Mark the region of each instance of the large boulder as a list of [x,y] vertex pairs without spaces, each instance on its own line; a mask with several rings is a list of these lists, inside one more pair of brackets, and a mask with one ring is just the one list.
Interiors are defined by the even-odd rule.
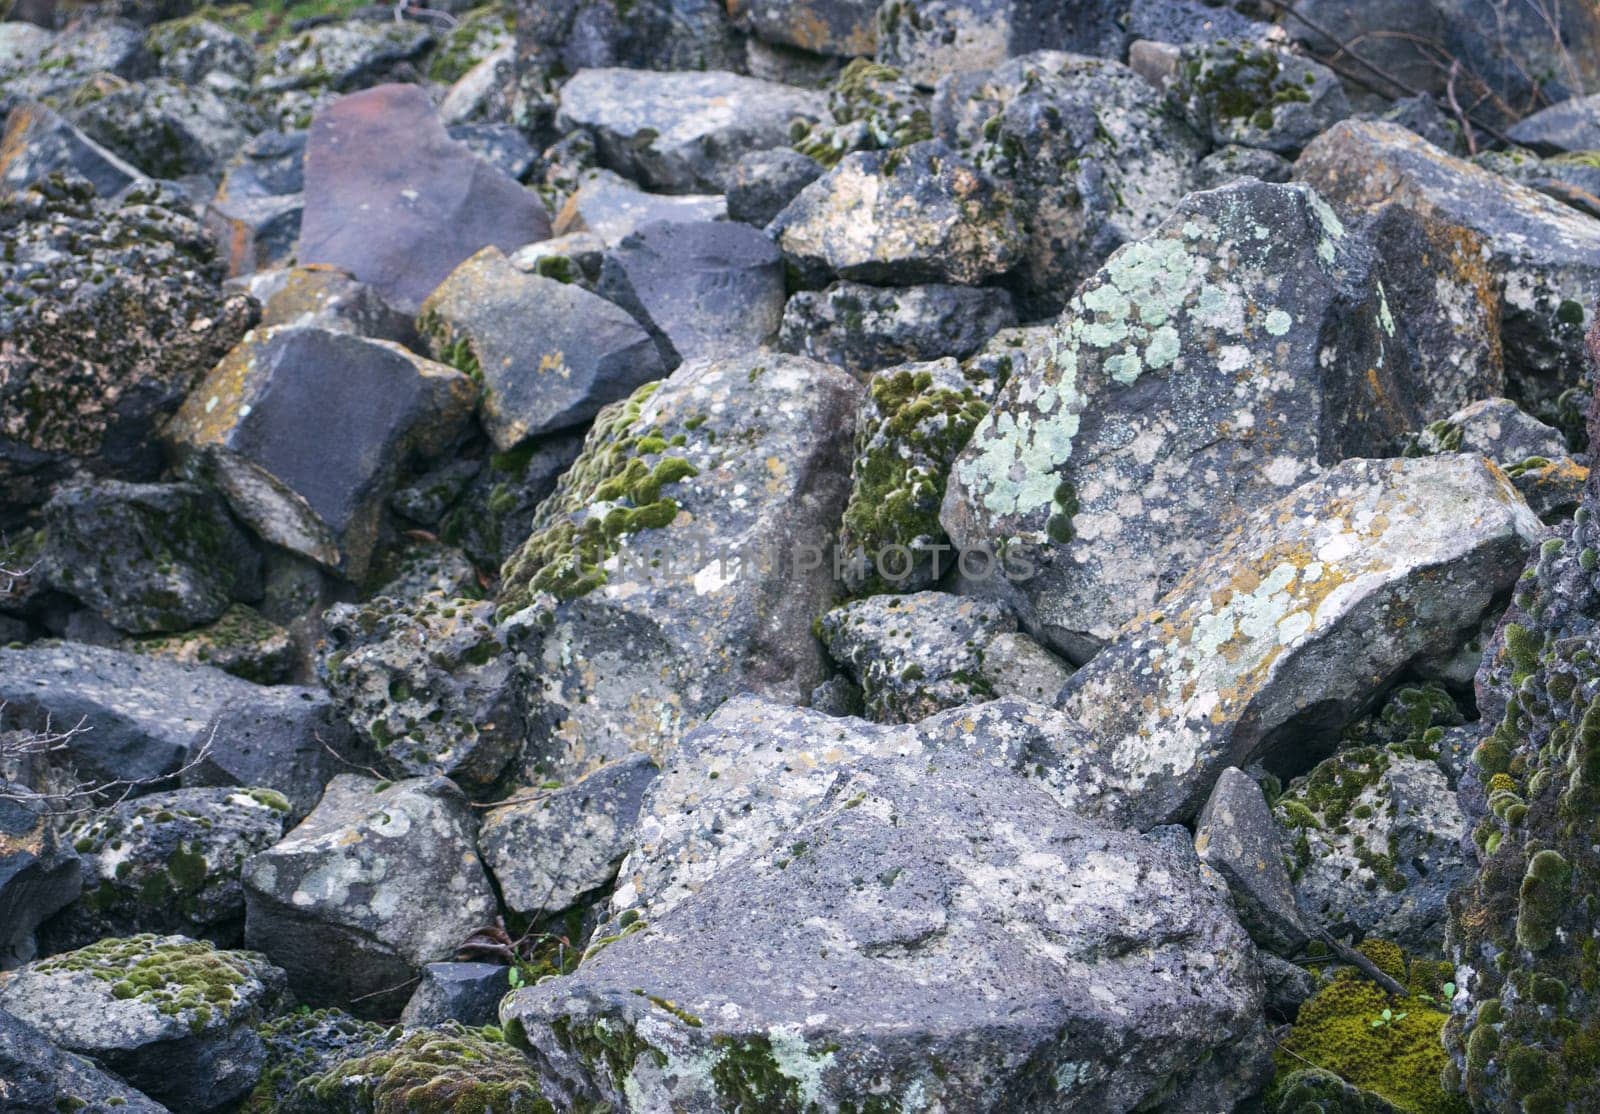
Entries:
[[1192,818],[1223,769],[1261,759],[1292,771],[1375,697],[1415,657],[1447,651],[1463,640],[1514,581],[1542,527],[1502,472],[1486,460],[1463,455],[1406,460],[1348,460],[1247,517],[1153,607],[1124,626],[1113,643],[1069,679],[1058,704],[1101,740],[1112,768],[1108,780],[1133,798],[1133,817],[1140,827]]
[[5,1010],[0,1010],[0,1077],[6,1080],[5,1098],[16,1114],[47,1114],[62,1110],[80,1110],[93,1114],[165,1114],[166,1108],[96,1067],[86,1059],[58,1048],[38,1029]]
[[1398,378],[1408,360],[1372,271],[1371,254],[1306,187],[1246,182],[1189,196],[1153,235],[1121,249],[1075,294],[1040,359],[1011,377],[952,469],[941,520],[957,548],[1003,554],[1015,574],[985,579],[979,589],[1011,600],[1027,628],[1081,661],[1209,553],[1234,516],[1274,499],[1348,455],[1384,456],[1416,422]]

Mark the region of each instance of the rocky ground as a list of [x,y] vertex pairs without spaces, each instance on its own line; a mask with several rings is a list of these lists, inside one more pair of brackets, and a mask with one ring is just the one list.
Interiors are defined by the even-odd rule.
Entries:
[[1575,0],[507,0],[485,4],[0,0],[0,1105],[0,1112],[1046,1112],[1544,1114],[1600,1110],[1600,487],[1588,450],[1600,430],[1600,7]]

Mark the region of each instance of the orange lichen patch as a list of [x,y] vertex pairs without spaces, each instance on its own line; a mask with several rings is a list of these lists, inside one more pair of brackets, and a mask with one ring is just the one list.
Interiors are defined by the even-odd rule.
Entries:
[[265,344],[276,329],[251,331],[230,351],[188,396],[167,427],[168,438],[194,446],[223,443],[247,410],[240,411],[252,401],[246,396],[251,392],[256,368],[255,354],[258,343]]

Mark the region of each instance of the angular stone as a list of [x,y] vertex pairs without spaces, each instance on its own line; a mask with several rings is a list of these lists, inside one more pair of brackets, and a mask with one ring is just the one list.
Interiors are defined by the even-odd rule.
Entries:
[[1139,827],[1193,817],[1223,768],[1260,759],[1292,768],[1378,694],[1412,659],[1456,645],[1515,579],[1527,549],[1542,529],[1500,469],[1480,458],[1450,456],[1401,461],[1348,460],[1248,517],[1153,608],[1124,627],[1115,641],[1071,678],[1058,704],[1108,747],[1112,781],[1130,795]]
[[284,973],[255,952],[215,950],[210,944],[179,935],[112,938],[32,964],[0,983],[0,1005],[66,1050],[82,1054],[170,1108],[199,1111],[223,1109],[253,1087],[266,1055],[254,1028],[279,1006],[285,987]]
[[259,685],[279,685],[287,682],[294,667],[295,649],[289,630],[266,619],[255,610],[242,604],[233,604],[213,623],[171,636],[156,635],[125,640],[121,649],[185,665],[208,665]]
[[802,189],[822,174],[823,168],[813,159],[786,147],[747,153],[733,167],[725,180],[728,215],[730,219],[764,228]]
[[1288,181],[1292,173],[1292,164],[1282,156],[1266,149],[1228,145],[1220,148],[1201,160],[1195,167],[1194,182],[1196,188],[1211,189],[1226,185],[1245,177],[1254,177],[1263,181],[1279,183]]
[[[1265,1064],[1260,1016],[1262,989],[1247,940],[1222,890],[1207,877],[1181,832],[1144,837],[1094,827],[1065,813],[1047,793],[976,758],[947,753],[933,758],[866,760],[844,769],[827,798],[807,809],[779,844],[724,866],[701,891],[660,916],[630,922],[623,938],[590,955],[573,977],[513,992],[500,1009],[512,1039],[532,1050],[547,1094],[566,1100],[700,1110],[747,1101],[764,1110],[802,1101],[840,1109],[915,1096],[944,1109],[1049,1107],[1088,1111],[1128,1111],[1176,1087],[1183,1109],[1227,1109],[1259,1083]],[[597,1032],[611,1038],[620,1055],[592,1055]],[[1194,1064],[1209,1056],[1222,1061],[1194,1076]]]
[[592,232],[578,231],[525,246],[509,257],[509,262],[519,270],[580,285],[585,289],[592,290],[599,277],[606,249],[606,242]]
[[300,230],[304,206],[303,197],[298,194],[273,195],[264,197],[226,198],[220,195],[207,204],[204,219],[205,225],[215,238],[226,262],[229,277],[247,275],[291,262]]
[[7,1081],[6,1099],[19,1114],[39,1114],[66,1109],[83,1110],[93,1114],[165,1114],[166,1108],[94,1066],[90,1061],[56,1047],[39,1029],[0,1009],[0,1077]]
[[1542,154],[1556,154],[1568,152],[1588,152],[1600,150],[1600,93],[1560,101],[1523,118],[1507,130],[1507,137],[1517,144],[1531,148]]
[[836,282],[823,291],[800,291],[784,307],[778,345],[780,349],[845,367],[856,374],[864,374],[898,364],[972,355],[999,330],[1016,323],[1010,295],[1003,289],[944,285],[881,287],[852,282]]
[[531,532],[536,511],[581,452],[585,434],[573,431],[530,442],[509,453],[491,455],[460,501],[440,518],[440,538],[449,544],[458,545],[481,569],[496,570],[519,550]]
[[1334,72],[1315,62],[1276,47],[1225,42],[1189,44],[1183,50],[1171,92],[1191,126],[1218,146],[1235,144],[1293,155],[1324,130],[1352,113],[1343,88]]
[[1406,363],[1364,245],[1347,232],[1317,195],[1304,187],[1248,182],[1190,196],[1153,235],[1121,249],[1075,294],[1040,359],[1011,377],[953,468],[940,520],[958,548],[1005,555],[1005,574],[988,577],[974,589],[1010,601],[1026,629],[1079,662],[1209,553],[1234,516],[1274,499],[1347,455],[1383,455],[1417,420],[1396,380]]
[[0,970],[9,969],[34,957],[34,931],[40,923],[77,898],[81,887],[81,867],[69,841],[61,839],[46,806],[49,802],[16,798],[13,784],[0,776]]
[[509,124],[454,124],[447,129],[451,139],[461,143],[483,162],[516,180],[523,181],[539,162],[539,155],[520,130]]
[[1426,427],[1418,437],[1418,451],[1423,455],[1442,452],[1463,452],[1481,454],[1506,467],[1531,457],[1559,458],[1568,454],[1560,432],[1525,413],[1507,398],[1487,398],[1473,403]]
[[152,76],[155,71],[155,60],[147,48],[143,29],[122,18],[78,20],[55,35],[45,48],[20,72],[4,74],[6,90],[21,99],[57,104],[66,99],[84,82],[102,73],[132,81]]
[[620,9],[610,0],[579,0],[554,4],[538,0],[518,0],[518,51],[522,72],[546,79],[550,73],[571,73],[588,67],[623,66],[654,70],[728,70],[745,65],[745,37],[735,32],[725,0],[636,0]]
[[852,61],[829,85],[828,116],[802,133],[797,126],[794,135],[794,150],[831,169],[843,156],[857,151],[897,149],[932,138],[928,97],[895,69],[863,58]]
[[50,109],[36,103],[23,103],[10,112],[0,144],[0,189],[21,190],[53,174],[60,173],[78,176],[89,182],[100,195],[108,197],[144,177],[140,170],[89,137]]
[[1011,695],[1042,704],[1050,704],[1061,690],[1072,673],[1072,668],[1022,632],[996,634],[983,648],[983,677],[996,694]]
[[497,1010],[500,1001],[510,989],[507,966],[487,963],[444,962],[427,964],[422,971],[421,980],[401,1014],[401,1024],[412,1027],[436,1026],[451,1020],[472,1027],[498,1024]]
[[199,85],[216,76],[223,76],[248,85],[254,75],[256,60],[253,45],[243,37],[214,22],[201,18],[191,18],[156,24],[147,35],[146,42],[161,75],[189,85]]
[[610,170],[591,171],[562,207],[555,221],[554,231],[557,236],[581,232],[593,233],[606,247],[617,244],[645,224],[656,221],[712,221],[727,217],[726,200],[720,195],[666,196],[646,193]]
[[[431,457],[451,444],[469,418],[477,389],[465,374],[421,358],[396,344],[308,328],[277,327],[252,331],[195,389],[163,432],[169,443],[210,474],[237,514],[262,538],[357,580],[365,573],[375,544],[381,510],[409,456]],[[337,376],[326,374],[330,365],[341,369]]]
[[517,270],[492,246],[463,262],[423,303],[418,321],[433,357],[474,375],[484,386],[479,412],[495,449],[508,452],[529,439],[575,426],[592,418],[606,404],[625,397],[642,384],[662,376],[666,370],[647,331],[625,310],[575,285]]
[[266,131],[256,136],[231,159],[225,168],[217,197],[239,200],[251,198],[301,194],[304,189],[304,161],[307,133],[302,131],[290,132]]
[[94,100],[68,109],[68,116],[79,129],[152,178],[178,179],[188,175],[213,176],[261,125],[253,114],[205,87],[192,87],[163,78],[154,78],[145,83],[121,84],[105,81]]
[[445,778],[414,779],[387,785],[349,773],[334,778],[313,813],[274,847],[246,861],[243,874],[247,907],[246,940],[283,964],[297,998],[314,1006],[347,1002],[359,1016],[392,1017],[405,1005],[413,978],[424,964],[448,958],[473,930],[494,920],[496,907],[492,889],[473,849],[476,822],[459,790]]
[[850,155],[799,194],[768,227],[787,257],[805,273],[879,284],[952,283],[973,285],[1001,276],[1021,260],[1025,246],[1007,198],[951,148],[931,140],[891,152],[867,151]]
[[1258,945],[1282,956],[1294,956],[1309,938],[1298,910],[1277,823],[1259,785],[1235,766],[1223,770],[1196,821],[1194,846],[1201,861],[1220,873],[1226,881],[1243,924]]
[[795,47],[817,54],[871,56],[876,46],[878,0],[751,0],[741,6],[754,34],[766,42]]
[[321,24],[280,40],[262,60],[253,85],[259,99],[302,89],[315,94],[352,91],[372,86],[388,78],[401,64],[419,59],[434,41],[428,27],[420,22],[347,20]]
[[749,151],[785,146],[793,119],[815,120],[824,110],[823,98],[814,92],[725,72],[661,72],[616,68],[583,69],[561,87],[559,119],[563,128],[582,127],[593,135],[601,164],[654,190],[673,194],[722,192],[735,162]]
[[389,307],[373,287],[330,265],[308,265],[256,276],[245,285],[262,305],[261,326],[266,327],[286,326],[316,328],[372,339],[387,340],[415,348],[420,343],[411,318]]
[[411,313],[458,264],[488,245],[507,251],[550,235],[550,222],[538,196],[484,163],[448,136],[423,91],[417,86],[385,85],[341,98],[316,116],[306,148],[306,200],[298,251],[299,263],[333,263],[371,284],[396,308]]
[[488,811],[478,837],[479,851],[508,909],[535,922],[567,910],[609,886],[631,844],[643,797],[659,772],[653,760],[637,753],[601,767],[569,785],[543,792],[525,791],[516,795],[530,799]]

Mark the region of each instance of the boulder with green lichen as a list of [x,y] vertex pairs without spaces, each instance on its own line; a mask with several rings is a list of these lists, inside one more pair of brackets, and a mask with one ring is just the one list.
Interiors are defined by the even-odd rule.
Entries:
[[850,62],[829,87],[828,116],[807,128],[794,139],[795,150],[830,168],[845,155],[858,150],[889,150],[932,138],[932,128],[927,95],[905,80],[897,69],[861,57]]
[[1217,145],[1231,144],[1268,149],[1291,156],[1324,130],[1352,112],[1342,85],[1333,71],[1310,59],[1273,46],[1223,40],[1184,46],[1169,92],[1190,124]]
[[268,620],[257,611],[243,604],[233,604],[213,622],[188,631],[167,635],[152,635],[125,640],[121,648],[136,653],[188,665],[208,665],[246,680],[265,685],[281,684],[288,681],[295,664],[295,645],[288,629]]

